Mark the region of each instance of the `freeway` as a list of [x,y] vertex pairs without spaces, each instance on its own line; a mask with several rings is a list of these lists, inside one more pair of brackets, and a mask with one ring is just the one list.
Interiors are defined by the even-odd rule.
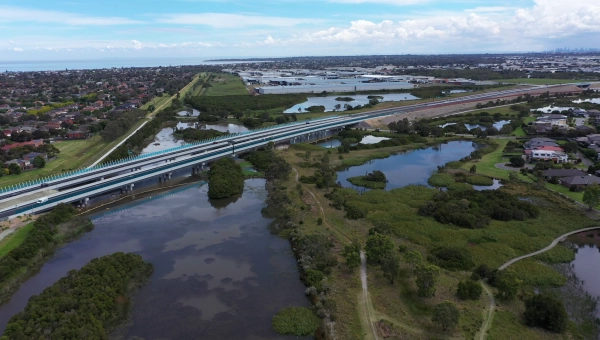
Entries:
[[[299,138],[303,139],[306,135],[335,129],[354,124],[368,119],[454,104],[493,99],[509,95],[525,94],[529,89],[517,89],[475,94],[462,97],[381,110],[376,110],[364,113],[329,117],[285,124],[263,129],[255,130],[240,134],[234,134],[206,141],[189,144],[171,149],[130,158],[108,164],[77,170],[63,176],[40,180],[8,190],[0,191],[0,216],[12,216],[26,211],[33,212],[46,210],[61,202],[71,202],[111,190],[116,190],[123,186],[145,178],[167,173],[180,168],[196,165],[230,154],[233,150],[242,151],[257,148],[271,141],[279,142],[286,141],[292,143]],[[48,197],[48,202],[36,203],[40,192],[55,192]],[[16,200],[20,202],[18,206],[13,205]]]

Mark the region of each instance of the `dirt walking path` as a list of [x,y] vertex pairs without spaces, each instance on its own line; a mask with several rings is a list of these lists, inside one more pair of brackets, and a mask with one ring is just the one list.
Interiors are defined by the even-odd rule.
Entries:
[[[515,263],[521,260],[538,255],[545,252],[549,251],[569,236],[583,232],[600,229],[600,227],[591,227],[577,230],[566,233],[554,239],[551,244],[544,248],[540,250],[521,256],[511,259],[502,265],[497,269],[503,270]],[[487,331],[491,328],[496,304],[494,297],[487,285],[482,282],[484,290],[490,299],[490,304],[488,310],[487,317],[478,333],[479,335],[478,339],[485,340]]]

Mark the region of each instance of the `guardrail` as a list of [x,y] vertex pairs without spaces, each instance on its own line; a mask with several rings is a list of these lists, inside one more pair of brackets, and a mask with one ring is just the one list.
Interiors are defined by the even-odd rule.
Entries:
[[[225,156],[229,155],[232,150],[228,147],[224,147],[219,150],[207,153],[191,156],[189,158],[169,163],[159,167],[142,170],[134,173],[121,175],[102,182],[89,184],[80,187],[47,196],[48,200],[42,203],[30,203],[22,204],[13,208],[8,208],[1,210],[4,212],[10,212],[12,216],[27,212],[31,213],[40,212],[51,208],[60,203],[72,202],[109,191],[115,190],[132,183],[193,165]],[[236,147],[236,151],[244,151],[266,144],[271,141],[282,141],[309,133],[360,122],[365,117],[358,117],[347,121],[331,123],[326,126],[322,126],[317,129],[309,128],[286,133],[280,136],[264,140],[247,142],[243,145]]]

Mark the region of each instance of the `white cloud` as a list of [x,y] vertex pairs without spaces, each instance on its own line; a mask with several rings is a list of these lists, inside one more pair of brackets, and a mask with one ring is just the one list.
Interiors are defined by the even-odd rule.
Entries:
[[24,50],[22,48],[14,47],[12,50],[16,52],[23,52]]
[[195,14],[167,14],[157,20],[161,23],[188,25],[205,25],[220,29],[227,28],[242,28],[254,26],[285,27],[290,27],[302,24],[314,24],[320,20],[303,18],[294,18],[254,15],[231,14],[223,13],[199,13]]
[[143,47],[141,42],[137,40],[132,40],[131,43],[133,44],[133,48],[137,50],[143,49],[141,48]]
[[0,6],[0,22],[17,22],[40,23],[55,23],[59,24],[80,26],[85,25],[97,26],[120,25],[136,24],[141,23],[140,21],[119,17],[98,17],[81,15],[81,14],[57,11],[39,10],[19,7],[7,6]]

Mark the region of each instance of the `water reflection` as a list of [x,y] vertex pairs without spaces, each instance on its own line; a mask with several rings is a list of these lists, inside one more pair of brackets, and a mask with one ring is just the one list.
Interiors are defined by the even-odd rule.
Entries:
[[0,325],[5,326],[9,318],[24,307],[29,297],[38,294],[72,269],[78,269],[95,257],[106,255],[117,251],[136,252],[155,265],[155,271],[147,285],[142,288],[133,300],[130,323],[116,334],[114,338],[129,339],[137,338],[150,339],[274,339],[287,338],[278,335],[271,329],[271,318],[280,309],[291,305],[300,306],[308,305],[288,241],[270,234],[267,229],[270,220],[263,218],[260,213],[266,196],[263,179],[246,180],[244,195],[220,209],[213,208],[206,197],[207,186],[197,187],[110,214],[99,215],[94,221],[96,228],[90,233],[58,250],[55,256],[43,266],[39,272],[23,284],[11,300],[0,308]]
[[341,96],[312,97],[308,97],[306,102],[295,105],[283,112],[286,113],[295,113],[304,112],[308,107],[315,106],[325,106],[325,112],[328,112],[336,110],[335,106],[339,103],[340,107],[337,111],[344,111],[344,103],[353,106],[368,104],[370,100],[369,96],[374,97],[380,102],[413,100],[420,99],[408,93],[392,93],[390,94],[353,95],[343,95],[340,97],[349,97],[355,99],[352,101],[339,101],[335,99]]
[[375,170],[381,170],[386,176],[388,181],[386,190],[402,187],[412,184],[419,184],[428,186],[427,181],[433,172],[437,170],[437,166],[441,166],[450,161],[458,160],[468,155],[475,150],[472,142],[460,141],[457,141],[439,145],[439,147],[431,147],[391,156],[385,159],[377,159],[363,165],[351,167],[343,171],[338,172],[338,180],[343,187],[358,188],[347,181],[349,177],[362,176]]
[[495,179],[494,178],[493,183],[491,186],[484,186],[474,185],[472,186],[475,190],[479,191],[488,190],[496,190],[503,186],[500,182],[502,181]]
[[144,148],[141,152],[141,154],[145,154],[159,151],[167,149],[176,147],[185,144],[185,142],[176,139],[173,135],[173,128],[167,127],[158,132],[155,137],[154,141]]
[[187,117],[197,117],[200,115],[200,111],[199,111],[195,109],[189,109],[191,110],[186,110],[178,112],[177,113],[178,116]]

